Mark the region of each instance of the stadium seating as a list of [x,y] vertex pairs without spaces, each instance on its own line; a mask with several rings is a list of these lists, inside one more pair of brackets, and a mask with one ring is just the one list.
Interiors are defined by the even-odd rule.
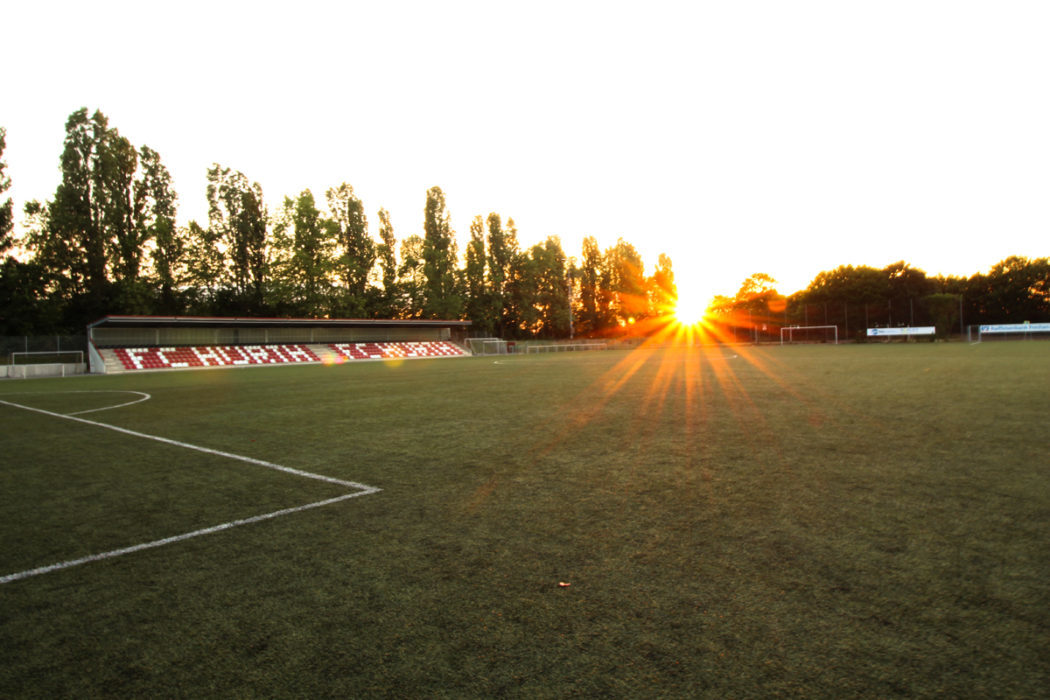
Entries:
[[463,356],[467,354],[462,348],[448,341],[437,341],[433,342],[368,342],[331,344],[327,347],[344,360],[390,359],[403,358],[450,357]]
[[279,344],[232,346],[203,346],[108,348],[100,350],[109,372],[180,369],[212,367],[304,363],[330,363],[351,360],[372,360],[406,358],[456,357],[469,355],[464,349],[448,341],[422,342],[403,342],[374,342],[342,343],[325,345]]
[[320,358],[306,345],[251,345],[243,346],[164,347],[144,348],[117,348],[113,351],[125,370],[138,370],[192,368],[197,367],[320,362]]

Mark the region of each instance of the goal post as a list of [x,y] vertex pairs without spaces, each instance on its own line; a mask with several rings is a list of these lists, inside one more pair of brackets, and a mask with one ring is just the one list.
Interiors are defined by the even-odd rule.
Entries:
[[1030,340],[1039,337],[1050,339],[1050,323],[1015,323],[1013,324],[983,324],[976,327],[976,341],[973,341],[973,325],[968,330],[969,341],[979,343],[985,340]]
[[14,351],[10,353],[10,365],[45,364],[84,364],[84,352],[80,350],[56,350],[54,351]]
[[803,343],[821,343],[832,342],[838,345],[838,327],[834,325],[815,325],[811,326],[786,326],[780,328],[780,344]]
[[592,342],[554,343],[539,343],[529,344],[526,348],[526,354],[538,353],[561,352],[586,351],[591,350],[604,350],[608,348],[608,343],[600,341]]
[[507,341],[493,337],[483,337],[479,338],[466,338],[465,341],[472,355],[503,355],[508,354]]

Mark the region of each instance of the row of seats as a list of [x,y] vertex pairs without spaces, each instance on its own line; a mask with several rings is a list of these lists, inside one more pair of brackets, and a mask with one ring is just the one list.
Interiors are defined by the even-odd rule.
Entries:
[[232,346],[164,347],[115,348],[111,351],[125,371],[170,369],[245,365],[330,362],[322,356],[330,352],[336,361],[380,359],[443,357],[463,356],[469,354],[460,347],[448,341],[431,342],[367,342],[331,344],[327,346],[315,346],[316,352],[307,345],[297,344]]
[[345,360],[376,359],[417,358],[432,357],[449,357],[462,356],[467,354],[462,348],[448,341],[438,341],[434,342],[365,342],[332,344],[328,346],[332,351]]
[[320,358],[305,345],[250,345],[241,346],[162,347],[156,348],[117,348],[113,351],[126,370],[191,368],[195,367],[320,362]]

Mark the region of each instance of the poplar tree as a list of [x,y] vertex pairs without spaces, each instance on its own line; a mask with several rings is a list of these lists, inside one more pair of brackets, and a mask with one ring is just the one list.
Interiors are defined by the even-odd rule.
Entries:
[[493,211],[487,216],[488,238],[487,260],[489,281],[489,318],[496,335],[502,337],[514,324],[509,293],[509,285],[512,274],[512,268],[515,258],[519,254],[516,233],[511,221],[508,222],[509,231],[504,231],[501,216]]
[[390,317],[396,315],[398,294],[398,276],[395,233],[387,210],[381,208],[378,213],[379,225],[379,238],[380,242],[376,247],[376,256],[378,260],[382,285],[382,293],[378,307],[371,310],[376,317]]
[[647,281],[647,290],[649,310],[648,314],[655,317],[669,314],[673,311],[677,297],[677,292],[675,284],[672,260],[667,254],[661,253],[658,258],[657,266],[653,274]]
[[[9,198],[4,202],[0,204],[0,260],[13,244],[13,199]],[[6,131],[5,127],[0,127],[0,196],[11,187],[11,181],[5,172],[6,164],[2,159],[3,153],[6,147]]]
[[460,317],[463,305],[456,283],[457,248],[443,191],[437,186],[428,189],[424,214],[423,256],[425,283],[423,315],[428,318],[455,319]]
[[[61,161],[62,179],[52,200],[44,206],[34,202],[27,205],[27,214],[37,222],[30,230],[28,243],[53,292],[67,304],[68,322],[75,325],[107,312],[146,312],[152,308],[152,301],[140,274],[149,241],[156,233],[147,220],[151,189],[158,189],[149,180],[159,172],[159,156],[149,150],[149,163],[138,178],[139,152],[113,127],[99,110],[89,117],[87,108],[80,108],[68,117]],[[169,180],[165,196],[172,199]]]
[[567,264],[567,258],[557,237],[547,237],[544,243],[533,246],[531,254],[533,262],[535,295],[533,303],[537,313],[537,334],[550,338],[563,337],[569,334],[569,302]]
[[473,322],[473,328],[484,336],[493,333],[493,319],[486,280],[485,224],[482,218],[479,214],[473,218],[470,227],[470,237],[465,254],[465,267],[464,271],[466,303],[465,311],[467,318]]
[[272,300],[277,307],[296,316],[319,317],[329,312],[329,277],[334,266],[333,255],[337,225],[332,220],[326,219],[318,209],[312,192],[307,188],[295,200],[285,197],[283,209],[277,220],[274,232],[274,255],[272,275],[277,293]]
[[232,304],[235,311],[254,313],[262,310],[264,290],[267,279],[267,217],[261,186],[257,183],[250,183],[243,173],[215,165],[207,171],[207,196],[209,204],[209,226],[217,239],[225,247],[227,259],[227,281],[233,294]]
[[61,162],[62,179],[56,190],[54,198],[47,206],[46,226],[33,232],[31,246],[37,258],[49,275],[62,281],[55,286],[67,300],[79,306],[79,315],[100,315],[106,311],[109,284],[107,239],[118,222],[112,221],[118,210],[111,202],[120,195],[112,191],[112,185],[118,178],[114,177],[114,159],[106,157],[110,146],[117,136],[108,126],[108,119],[98,110],[90,118],[85,107],[70,114],[65,126],[66,133]]
[[377,252],[375,243],[368,233],[363,204],[355,195],[353,189],[349,184],[343,183],[339,187],[330,189],[325,193],[332,221],[336,229],[337,247],[336,268],[343,283],[343,288],[339,308],[339,314],[359,317],[366,316],[366,295],[370,274],[375,264]]
[[425,270],[426,265],[424,257],[425,249],[425,242],[423,238],[414,234],[403,240],[401,244],[401,263],[398,269],[398,287],[397,316],[401,318],[422,318],[428,291],[428,281]]
[[603,277],[608,291],[608,307],[611,322],[622,325],[641,318],[646,314],[648,305],[642,258],[633,245],[619,237],[615,246],[611,247],[605,252]]
[[601,307],[601,278],[602,254],[594,236],[588,236],[583,239],[578,279],[580,290],[580,303],[579,324],[581,332],[592,334],[603,330],[605,326],[605,319]]
[[177,196],[173,188],[170,173],[160,160],[159,154],[145,146],[140,149],[139,156],[141,178],[136,189],[136,202],[137,224],[144,232],[143,240],[152,240],[154,244],[152,252],[153,276],[158,292],[154,307],[155,313],[174,314],[182,312],[181,289],[186,282],[186,259],[187,241],[183,231],[176,227]]

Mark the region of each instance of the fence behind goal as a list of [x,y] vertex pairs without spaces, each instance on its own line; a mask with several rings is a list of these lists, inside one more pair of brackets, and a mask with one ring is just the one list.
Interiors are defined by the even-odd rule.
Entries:
[[[59,353],[65,355],[65,353],[78,351],[82,353],[87,350],[87,339],[85,335],[60,335],[20,336],[0,335],[0,364],[12,363],[12,353]],[[24,357],[18,361],[24,363],[28,360]],[[38,362],[48,361],[42,358]]]
[[21,378],[67,376],[86,373],[85,350],[86,336],[66,335],[50,335],[48,336],[0,336],[0,377]]
[[810,326],[785,326],[780,329],[780,345],[795,343],[831,343],[838,344],[838,327],[834,325],[814,325]]
[[604,350],[608,348],[608,344],[603,341],[587,341],[583,342],[569,342],[529,343],[526,347],[526,354],[536,353],[565,352],[599,350]]

